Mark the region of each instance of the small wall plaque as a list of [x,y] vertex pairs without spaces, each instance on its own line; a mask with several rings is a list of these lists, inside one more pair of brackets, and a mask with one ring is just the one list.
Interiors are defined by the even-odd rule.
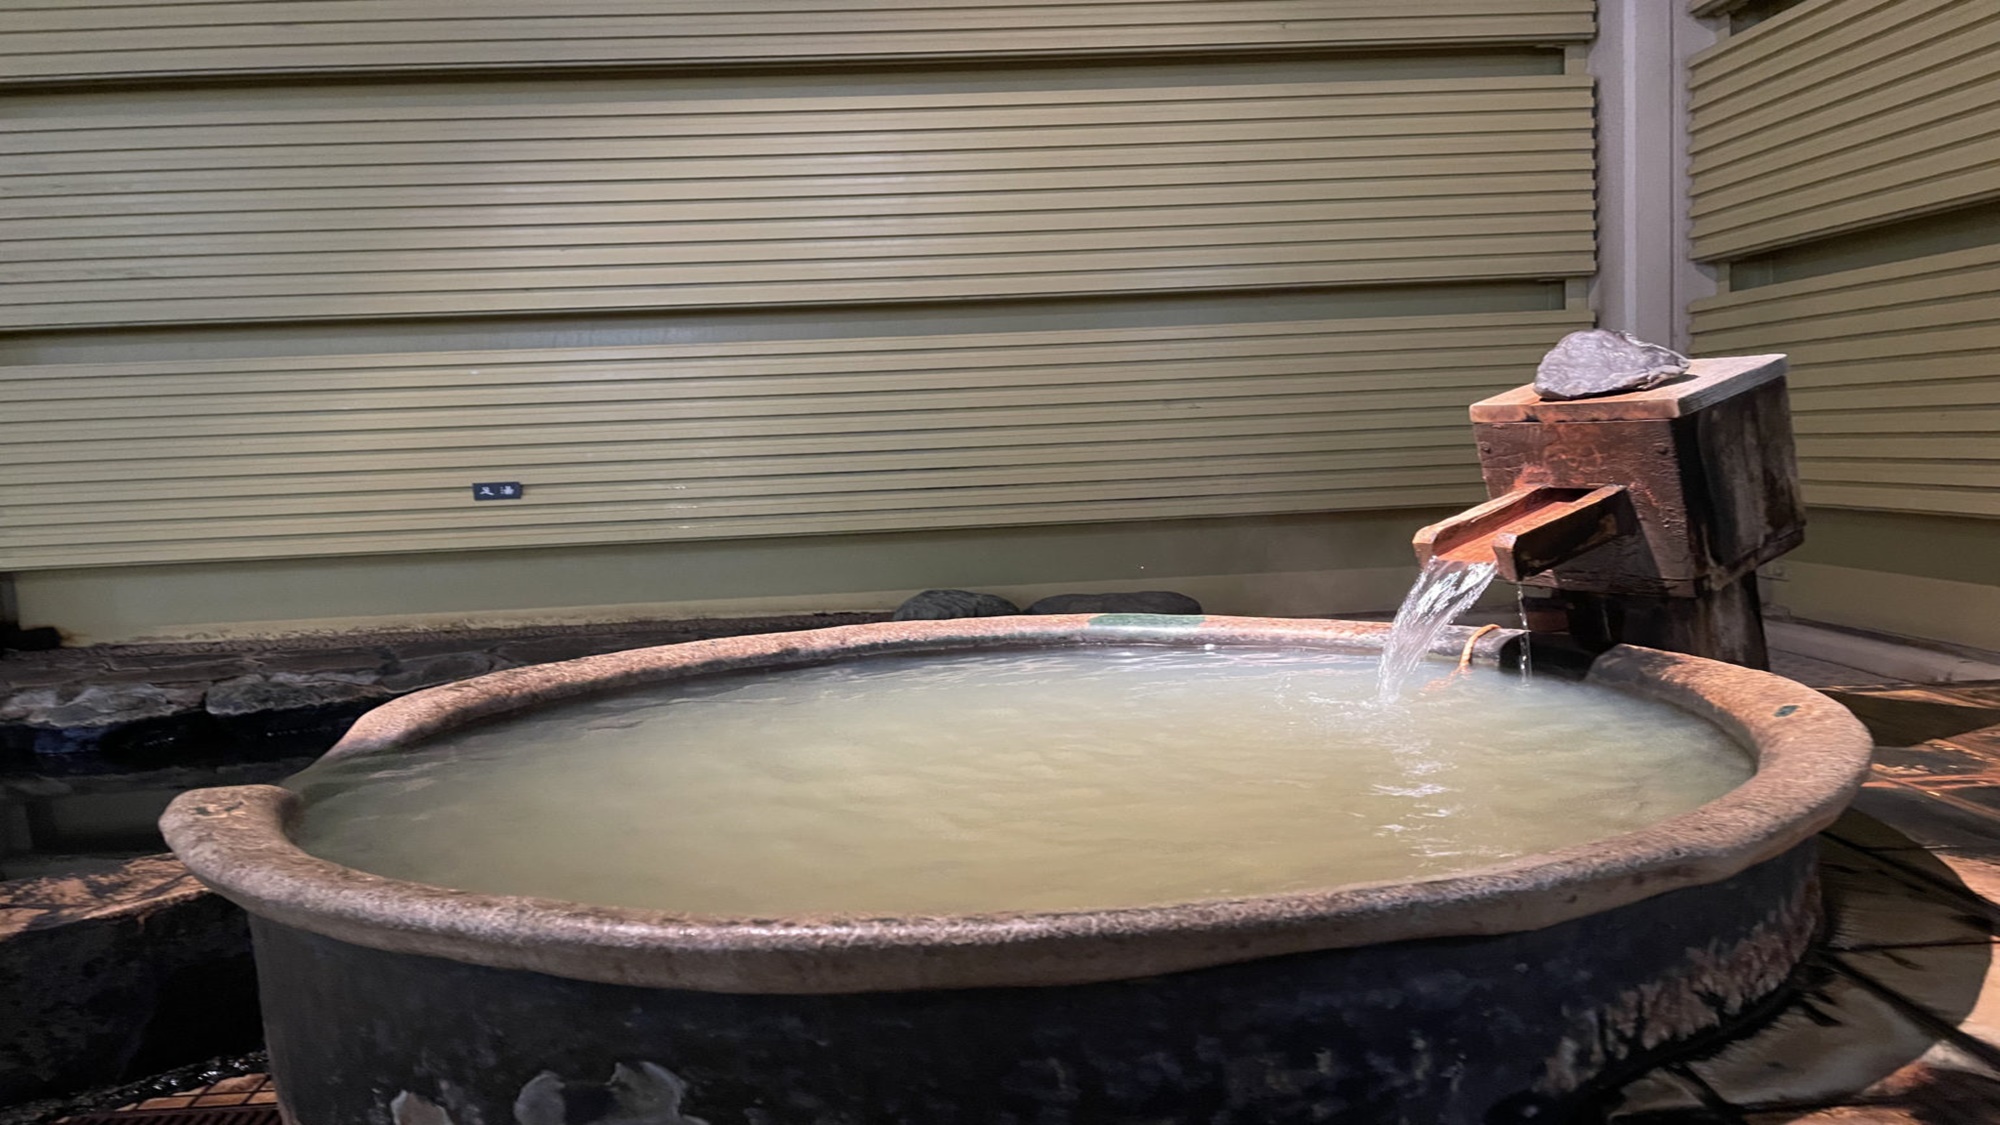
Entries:
[[519,482],[475,482],[472,487],[474,501],[505,500],[518,500],[524,496],[524,486]]

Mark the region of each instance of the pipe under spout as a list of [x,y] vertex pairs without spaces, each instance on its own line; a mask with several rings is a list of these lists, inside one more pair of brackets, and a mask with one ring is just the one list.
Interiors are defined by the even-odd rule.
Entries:
[[1421,565],[1436,558],[1465,562],[1494,562],[1500,578],[1517,583],[1618,537],[1636,533],[1637,521],[1624,485],[1610,485],[1593,489],[1532,486],[1520,488],[1418,531],[1412,542]]

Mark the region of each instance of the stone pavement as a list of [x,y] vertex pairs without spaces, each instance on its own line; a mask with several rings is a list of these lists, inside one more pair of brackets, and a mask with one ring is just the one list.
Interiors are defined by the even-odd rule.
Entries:
[[2000,1121],[2000,967],[1993,956],[2000,927],[2000,683],[1921,687],[1899,685],[1827,691],[1867,722],[1879,745],[1874,774],[1852,811],[1822,837],[1822,871],[1828,907],[1828,930],[1781,1004],[1731,1039],[1697,1048],[1630,1082],[1619,1094],[1609,1120],[1619,1125],[1967,1125]]

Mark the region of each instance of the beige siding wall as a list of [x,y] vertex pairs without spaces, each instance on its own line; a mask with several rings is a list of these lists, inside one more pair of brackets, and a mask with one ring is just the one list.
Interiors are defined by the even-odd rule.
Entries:
[[1578,75],[1270,83],[1256,69],[1216,75],[1172,71],[1119,87],[843,95],[841,80],[816,80],[792,97],[761,96],[764,81],[673,85],[639,80],[551,92],[511,82],[244,97],[221,109],[164,98],[145,106],[38,98],[48,112],[0,126],[0,187],[9,202],[0,230],[13,262],[0,286],[0,328],[33,329],[373,317],[561,313],[955,299],[1076,297],[1137,292],[1577,275],[1592,269],[1590,80]]
[[1697,320],[1699,350],[1717,355],[1769,347],[1792,355],[1792,397],[1802,473],[1811,502],[1825,506],[2000,517],[2000,244],[1732,292],[1704,304]]
[[[1558,312],[652,348],[593,348],[311,359],[0,367],[0,404],[28,439],[0,448],[10,479],[3,544],[13,567],[678,539],[1436,505],[1463,499],[1475,459],[1460,418],[1465,403],[1516,383],[1576,315]],[[529,493],[519,504],[468,503],[467,481],[523,481]]]
[[2000,195],[2000,161],[1992,157],[2000,138],[2000,7],[1987,0],[1809,0],[1697,57],[1691,69],[1694,239],[1697,258],[1728,258]]
[[[1790,352],[1800,460],[1809,502],[1825,510],[1819,522],[1842,530],[1773,583],[1781,605],[1807,617],[2000,648],[1999,570],[1942,578],[1926,570],[1925,558],[1976,541],[2000,541],[2000,222],[1992,203],[2000,194],[2000,8],[1982,0],[1806,0],[1723,41],[1694,64],[1695,253],[1724,268],[1726,291],[1694,306],[1695,345],[1701,352]],[[1865,550],[1855,520],[1899,520],[1895,551]]]
[[1395,510],[1304,515],[977,528],[855,535],[745,538],[527,549],[270,559],[23,572],[20,599],[57,621],[77,643],[155,638],[208,639],[335,630],[600,622],[655,618],[879,610],[926,586],[942,583],[998,593],[1024,605],[1047,594],[1167,588],[1185,592],[1216,611],[1287,615],[1379,610],[1397,603],[1411,581],[1410,529],[1449,515],[1451,510]]
[[[751,18],[727,3],[396,4],[381,0],[110,4],[24,1],[0,14],[0,75],[0,569],[19,572],[24,617],[97,637],[230,628],[229,615],[295,627],[423,612],[370,583],[406,582],[410,567],[445,568],[498,591],[494,566],[547,575],[607,551],[743,550],[777,537],[793,546],[762,595],[795,610],[843,535],[913,544],[1114,520],[1139,527],[1296,516],[1371,537],[1369,575],[1407,547],[1352,511],[1416,511],[1478,497],[1463,404],[1523,379],[1549,341],[1591,320],[1575,282],[1593,272],[1591,83],[1562,45],[1591,35],[1590,0],[884,5],[785,0]],[[305,591],[293,612],[193,597],[167,615],[135,610],[147,582],[264,565]],[[719,605],[664,571],[654,596],[602,604]],[[473,503],[474,480],[522,481],[524,501]],[[1224,585],[1264,591],[1233,610],[1291,604],[1267,582]],[[533,611],[589,615],[592,597],[564,595]],[[916,585],[961,583],[979,568],[940,566]],[[850,581],[843,596],[888,597],[897,584]],[[918,555],[968,564],[986,545]],[[495,593],[493,614],[532,612]],[[1063,581],[1044,567],[1015,585]]]
[[597,0],[560,6],[545,0],[152,0],[14,0],[0,17],[1,73],[16,81],[414,70],[452,70],[816,61],[830,57],[881,62],[959,57],[1026,57],[1171,51],[1227,51],[1582,40],[1591,35],[1593,0],[1100,0],[1094,3],[890,0],[862,5],[849,0],[771,0],[751,6],[731,0]]

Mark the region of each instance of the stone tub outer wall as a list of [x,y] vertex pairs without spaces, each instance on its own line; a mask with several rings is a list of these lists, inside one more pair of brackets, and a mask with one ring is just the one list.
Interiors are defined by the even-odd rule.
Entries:
[[[949,1037],[978,1035],[984,1016],[943,1013],[953,995],[1063,1006],[1071,990],[1126,999],[1151,1038],[1073,1040],[1088,1057],[1059,1063],[1061,1091],[1088,1060],[1106,1075],[1161,1065],[1181,1076],[1162,1085],[1199,1102],[1204,1083],[1242,1081],[1238,1056],[1290,1059],[1265,1084],[1322,1113],[1360,1097],[1345,1087],[1308,1095],[1293,1053],[1314,1037],[1337,1069],[1363,1057],[1401,1058],[1392,1019],[1349,1027],[1350,985],[1376,988],[1436,957],[1467,956],[1466,987],[1534,982],[1518,994],[1494,992],[1487,1022],[1579,997],[1546,1044],[1501,1036],[1495,1050],[1517,1062],[1532,1055],[1536,1074],[1472,1080],[1478,1034],[1444,1055],[1419,1051],[1403,1061],[1460,1099],[1426,1120],[1472,1120],[1473,1104],[1562,1096],[1629,1053],[1712,1026],[1780,982],[1802,951],[1814,917],[1808,840],[1851,800],[1868,766],[1866,731],[1832,700],[1773,676],[1672,654],[1620,647],[1597,660],[1591,678],[1708,715],[1759,756],[1759,774],[1725,797],[1643,831],[1441,878],[1143,909],[933,918],[707,918],[445,890],[379,878],[304,855],[284,835],[297,800],[281,789],[253,786],[186,794],[170,810],[164,827],[190,869],[256,914],[273,958],[292,958],[268,1018],[281,1058],[293,1019],[324,1027],[373,988],[302,989],[315,971],[336,982],[372,963],[393,978],[402,957],[464,963],[478,979],[498,969],[541,992],[578,994],[613,985],[634,1014],[649,994],[676,1012],[708,1011],[716,1026],[630,1033],[667,1054],[615,1058],[673,1068],[673,1056],[739,1018],[794,1029],[803,1010],[849,1012],[820,1056],[846,1058],[847,1082],[878,1064],[853,1037],[900,995],[933,1015],[889,1018],[889,1027],[933,1025],[940,1064],[976,1089]],[[366,716],[331,755],[390,749],[487,716],[580,695],[716,671],[794,665],[877,653],[1061,644],[1277,644],[1365,651],[1379,646],[1387,626],[1345,622],[1100,616],[897,623],[670,646],[506,672],[414,695]],[[848,1121],[835,1106],[756,1117],[742,1075],[705,1081],[723,1121]],[[1271,1009],[1253,982],[1279,970],[1311,975],[1324,1019]],[[863,1080],[878,1102],[852,1120],[937,1122],[951,1117],[890,1115],[903,1082]],[[1241,1004],[1177,992],[1209,974],[1245,987]],[[576,1057],[577,1098],[604,1097],[602,1057]],[[1474,645],[1490,664],[1516,639],[1503,632]],[[354,1118],[322,1116],[300,1091],[300,1123],[330,1125]],[[1234,1047],[1218,1047],[1209,1025],[1239,1027]],[[1524,951],[1504,972],[1483,960],[1509,948]],[[1046,1108],[1019,1120],[1090,1121]],[[1135,1109],[1133,1120],[1208,1120]],[[1454,654],[1473,634],[1459,629],[1440,644]],[[1403,1091],[1380,1104],[1429,1104]],[[431,1067],[431,1083],[470,1081]],[[1266,1107],[1237,1121],[1281,1120]],[[447,1098],[437,1084],[409,1097]],[[484,1100],[483,1125],[503,1125]],[[447,1024],[451,996],[433,1006]]]
[[[1780,986],[1810,940],[1818,914],[1814,845],[1810,841],[1736,876],[1535,931],[1473,939],[1433,939],[1293,955],[1138,979],[1056,987],[963,989],[801,996],[732,994],[610,985],[368,949],[260,920],[255,925],[272,1057],[292,1119],[305,1125],[388,1122],[388,1105],[403,1092],[442,1108],[453,1125],[507,1125],[524,1088],[545,1070],[577,1087],[572,1123],[600,1119],[584,1105],[620,1064],[655,1063],[685,1083],[686,1120],[802,1125],[1151,1125],[1178,1122],[1476,1125],[1554,1121],[1594,1075],[1720,1023]],[[590,1034],[577,1034],[578,1012],[590,1013]]]

